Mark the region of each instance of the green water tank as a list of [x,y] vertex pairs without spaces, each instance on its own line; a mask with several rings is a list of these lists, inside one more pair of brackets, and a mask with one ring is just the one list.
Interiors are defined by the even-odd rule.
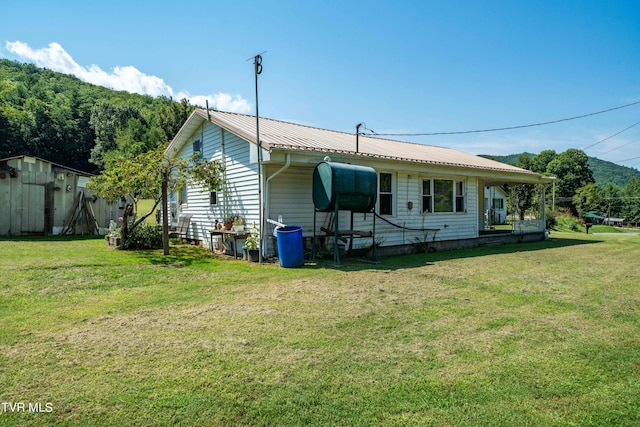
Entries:
[[313,175],[313,200],[316,210],[322,212],[334,211],[337,205],[340,210],[349,210],[355,212],[371,212],[374,208],[377,196],[377,178],[375,170],[369,167],[341,163],[327,162],[321,162],[315,167]]

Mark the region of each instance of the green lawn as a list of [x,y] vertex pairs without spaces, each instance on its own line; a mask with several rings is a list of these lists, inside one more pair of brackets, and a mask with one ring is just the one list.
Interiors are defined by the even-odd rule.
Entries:
[[[145,215],[151,211],[152,211],[154,205],[154,201],[150,199],[143,199],[138,202],[137,208],[137,212],[139,216]],[[148,224],[156,225],[157,223],[156,219],[155,210],[150,216],[145,219],[145,223],[150,223]],[[155,209],[161,209],[161,204]]]
[[[172,257],[165,258],[158,252],[131,252],[108,250],[103,239],[40,238],[0,241],[0,425],[264,425],[609,426],[640,425],[640,236],[554,233],[550,241],[382,259],[379,266],[347,261],[339,270],[320,264],[294,270],[217,258],[192,246],[172,247]],[[20,402],[41,412],[13,411]]]

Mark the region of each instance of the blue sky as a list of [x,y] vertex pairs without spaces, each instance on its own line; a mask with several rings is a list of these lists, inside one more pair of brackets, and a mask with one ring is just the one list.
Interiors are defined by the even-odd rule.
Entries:
[[[427,133],[510,127],[573,117],[640,101],[640,1],[430,1],[243,1],[175,2],[137,0],[98,2],[24,0],[3,5],[0,20],[0,56],[78,75],[82,79],[120,89],[179,98],[187,96],[196,104],[206,98],[216,108],[254,114],[256,106],[252,55],[265,51],[259,83],[260,116],[353,133],[358,122],[377,133]],[[640,121],[640,104],[603,114],[550,125],[486,133],[391,138],[459,149],[470,153],[503,155],[528,151],[586,149],[586,154],[636,168],[640,163],[640,124],[611,137]]]

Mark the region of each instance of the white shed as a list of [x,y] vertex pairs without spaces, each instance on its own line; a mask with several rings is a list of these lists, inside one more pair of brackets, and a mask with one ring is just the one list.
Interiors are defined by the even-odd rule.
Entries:
[[[371,167],[377,172],[378,192],[375,213],[378,217],[376,236],[377,243],[389,253],[426,237],[422,230],[435,229],[435,242],[449,242],[446,247],[477,245],[485,226],[485,189],[509,183],[542,184],[550,180],[536,173],[453,149],[338,132],[260,117],[261,159],[259,163],[255,116],[197,108],[189,117],[165,151],[168,156],[190,157],[198,150],[207,159],[219,159],[226,167],[226,188],[218,194],[210,194],[187,184],[181,193],[170,196],[171,221],[175,224],[181,214],[192,214],[189,236],[208,245],[211,228],[230,214],[242,214],[246,224],[259,223],[261,206],[263,217],[302,227],[304,237],[318,235],[320,226],[331,223],[330,213],[320,213],[314,230],[314,206],[312,198],[312,177],[315,166],[329,156],[331,161]],[[340,212],[339,221],[347,230],[371,230],[374,213],[358,213]],[[517,229],[526,231],[536,239],[544,238],[544,217]],[[372,246],[372,239],[354,239],[353,248]],[[274,226],[263,221],[264,235],[271,236]],[[266,256],[273,255],[274,249],[269,243]]]

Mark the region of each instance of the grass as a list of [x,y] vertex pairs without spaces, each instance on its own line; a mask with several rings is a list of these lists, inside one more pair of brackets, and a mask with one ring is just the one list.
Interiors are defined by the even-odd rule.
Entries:
[[[155,202],[151,199],[143,199],[138,202],[137,209],[139,215],[145,215],[152,210]],[[156,225],[157,224],[155,212],[145,219],[145,223],[148,223],[152,225]],[[157,209],[162,209],[159,205]]]
[[0,402],[50,403],[52,412],[12,412],[0,405],[0,425],[417,425],[470,426],[479,425],[611,426],[640,424],[640,300],[638,296],[640,237],[621,234],[613,236],[554,232],[550,241],[382,259],[380,266],[346,262],[339,270],[320,264],[291,269],[216,258],[193,246],[174,247],[169,258],[157,252],[125,252],[106,249],[101,238],[0,240]]

